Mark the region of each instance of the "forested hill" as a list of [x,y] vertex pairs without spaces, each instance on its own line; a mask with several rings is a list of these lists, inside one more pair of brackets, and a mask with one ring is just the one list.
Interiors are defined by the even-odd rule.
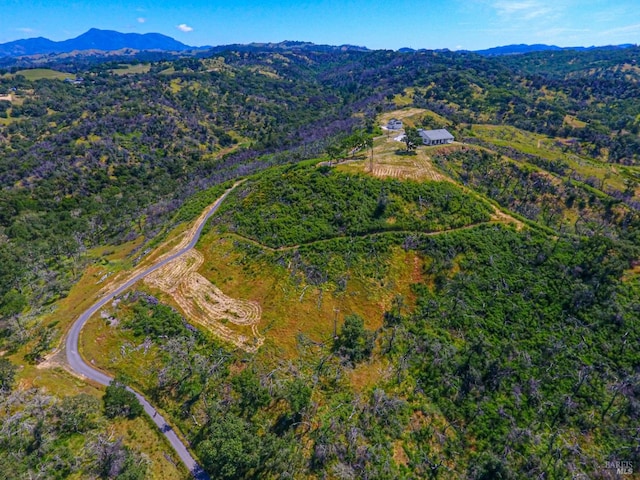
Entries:
[[[638,447],[638,339],[640,231],[640,49],[540,52],[514,56],[486,57],[468,52],[308,50],[291,45],[278,51],[221,51],[174,59],[52,56],[0,70],[0,409],[0,417],[25,410],[10,421],[15,430],[0,429],[0,468],[12,468],[26,479],[35,472],[65,471],[110,478],[96,459],[73,463],[69,448],[94,444],[98,420],[76,428],[64,422],[72,406],[60,404],[45,418],[34,418],[38,394],[17,395],[49,374],[33,369],[57,344],[70,322],[69,292],[82,302],[118,269],[133,268],[180,223],[194,218],[223,191],[224,181],[248,179],[229,196],[201,243],[204,276],[228,293],[260,303],[264,319],[258,328],[266,343],[255,355],[239,351],[188,324],[172,300],[147,286],[115,303],[89,334],[100,340],[86,344],[98,364],[154,399],[184,433],[213,478],[427,478],[608,477],[607,461],[640,462]],[[437,149],[395,142],[379,128],[392,116],[404,119],[406,127],[448,128],[460,143]],[[119,452],[119,469],[144,473],[146,463],[120,444],[104,442]],[[48,431],[27,428],[32,419]],[[72,401],[95,410],[85,398]]]

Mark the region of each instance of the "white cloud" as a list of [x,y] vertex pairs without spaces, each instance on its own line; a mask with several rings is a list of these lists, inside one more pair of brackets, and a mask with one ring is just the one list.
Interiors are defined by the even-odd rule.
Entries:
[[515,13],[519,13],[536,7],[537,3],[534,1],[498,1],[493,5],[496,10],[502,15],[511,15]]
[[493,3],[493,7],[497,10],[498,14],[503,17],[516,17],[522,20],[530,20],[547,15],[551,14],[553,10],[550,5],[546,5],[542,2],[534,0],[523,0],[517,1],[501,0]]
[[34,33],[35,31],[34,29],[26,27],[20,27],[22,28],[17,28],[14,30],[24,33]]
[[632,24],[634,25],[629,25],[616,28],[600,32],[600,35],[607,36],[613,36],[623,34],[636,34],[640,33],[640,24]]
[[176,28],[183,32],[189,32],[193,31],[193,27],[189,26],[188,25],[183,23],[183,24],[178,25]]
[[142,24],[146,22],[146,18],[142,17],[138,17],[137,20],[137,22]]
[[605,23],[610,22],[615,22],[622,18],[633,14],[634,12],[630,10],[627,5],[622,5],[615,7],[612,5],[607,5],[606,10],[599,11],[594,13],[593,16],[594,21]]

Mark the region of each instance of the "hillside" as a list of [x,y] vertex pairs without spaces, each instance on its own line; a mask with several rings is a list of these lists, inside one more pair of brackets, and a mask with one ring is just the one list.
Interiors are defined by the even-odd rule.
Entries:
[[[16,471],[21,478],[59,470],[61,477],[141,478],[167,471],[165,478],[185,478],[170,451],[122,387],[129,384],[145,395],[184,437],[211,478],[611,478],[610,462],[638,462],[638,353],[640,298],[640,153],[637,61],[640,48],[625,50],[539,53],[491,58],[464,52],[316,51],[225,51],[198,58],[133,62],[104,60],[82,68],[71,59],[53,59],[40,70],[7,72],[0,77],[0,141],[0,418],[0,471]],[[74,319],[107,291],[187,243],[194,221],[239,178],[193,249],[107,304],[83,329],[79,349],[88,363],[118,377],[106,392],[69,374],[58,349]],[[392,118],[402,119],[405,128],[446,128],[457,137],[453,145],[412,149],[381,128]],[[54,406],[40,416],[42,403]]]

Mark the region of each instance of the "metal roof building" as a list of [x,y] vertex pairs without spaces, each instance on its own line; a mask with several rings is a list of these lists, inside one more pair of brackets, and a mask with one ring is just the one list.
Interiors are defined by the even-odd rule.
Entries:
[[435,145],[448,144],[454,142],[454,137],[446,129],[428,130],[424,130],[420,129],[418,132],[422,138],[425,145]]

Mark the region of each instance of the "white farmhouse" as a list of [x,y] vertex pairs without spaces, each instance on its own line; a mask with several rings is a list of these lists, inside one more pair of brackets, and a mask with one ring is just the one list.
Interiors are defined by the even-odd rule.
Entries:
[[425,145],[436,145],[449,144],[454,141],[454,136],[445,129],[429,130],[425,130],[419,129],[418,132],[422,138]]

